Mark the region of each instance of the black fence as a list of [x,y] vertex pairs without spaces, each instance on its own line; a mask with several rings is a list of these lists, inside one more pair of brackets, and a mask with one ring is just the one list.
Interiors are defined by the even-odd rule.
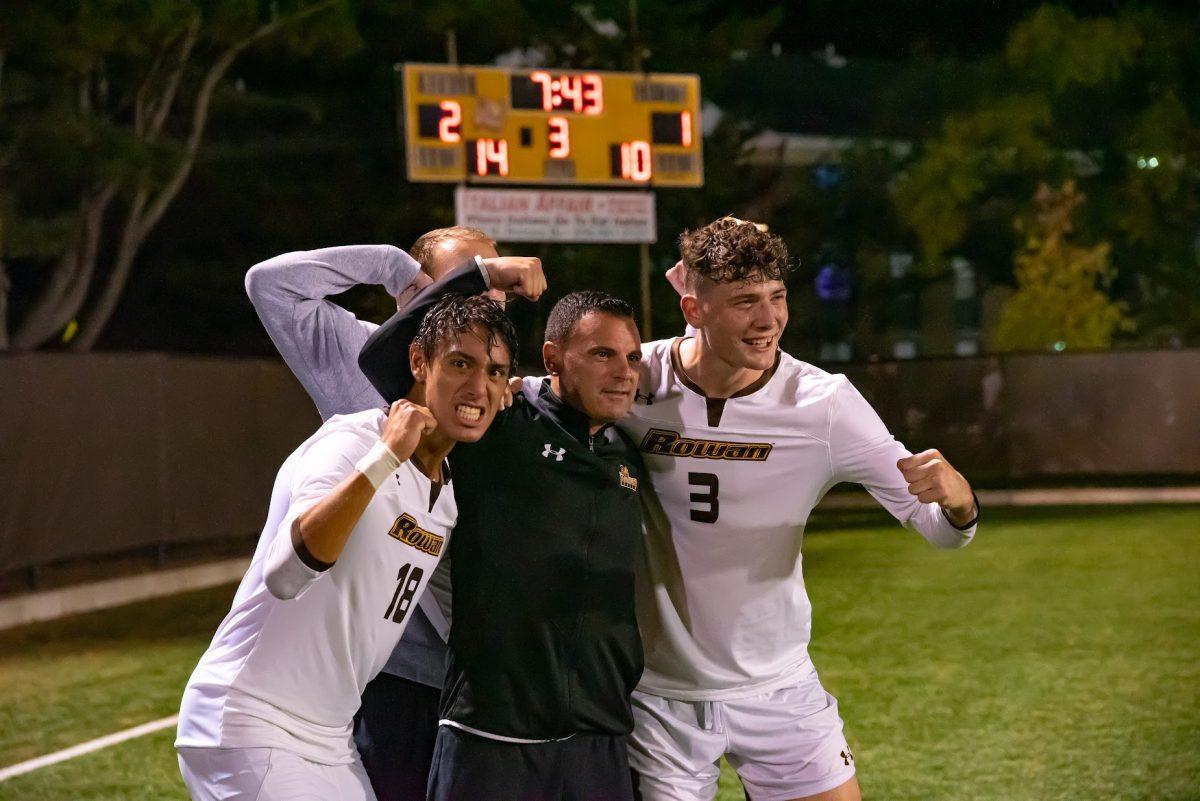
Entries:
[[127,552],[143,547],[252,535],[261,529],[274,476],[284,458],[320,424],[315,408],[284,365],[266,361],[188,358],[159,355],[36,355],[0,359],[0,573],[65,560]]
[[[157,547],[210,543],[255,535],[264,521],[273,477],[283,460],[320,422],[310,402],[283,365],[275,362],[124,354],[71,355],[37,354],[0,359],[0,576],[30,568]],[[900,440],[913,449],[938,448],[976,484],[987,485],[1126,477],[1200,478],[1200,350],[911,361],[848,366],[844,369]]]
[[1001,486],[1049,481],[1150,477],[1200,477],[1200,350],[1174,350],[891,362],[847,367],[844,371],[869,400],[898,439],[915,451],[936,446],[973,482]]

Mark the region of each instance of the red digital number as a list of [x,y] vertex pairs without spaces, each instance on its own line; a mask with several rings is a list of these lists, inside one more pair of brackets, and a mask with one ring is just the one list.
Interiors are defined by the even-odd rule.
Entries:
[[549,117],[549,141],[550,145],[549,156],[553,158],[567,158],[570,153],[570,138],[568,121],[563,117]]
[[509,171],[507,147],[507,141],[503,139],[496,140],[492,139],[478,139],[476,143],[476,170],[479,176],[486,176],[491,172],[490,166],[494,164],[499,175],[507,176]]
[[542,91],[542,108],[546,111],[551,111],[554,107],[554,100],[552,87],[553,81],[550,75],[544,71],[535,71],[530,74],[530,80],[541,85]]
[[680,117],[681,135],[681,145],[685,147],[690,147],[693,141],[692,128],[692,116],[690,111],[681,111]]
[[622,178],[635,181],[649,181],[652,175],[650,146],[648,142],[640,140],[622,143],[620,147],[621,169]]
[[596,74],[584,74],[582,78],[582,111],[587,114],[596,115],[601,114],[604,108],[603,95],[603,86],[601,77]]
[[448,143],[456,143],[461,141],[461,122],[462,118],[460,105],[457,101],[445,100],[438,105],[443,114],[438,123],[438,136],[440,141]]
[[570,100],[572,109],[577,113],[583,112],[583,80],[578,76],[562,75],[559,80],[560,105],[565,105],[565,100]]

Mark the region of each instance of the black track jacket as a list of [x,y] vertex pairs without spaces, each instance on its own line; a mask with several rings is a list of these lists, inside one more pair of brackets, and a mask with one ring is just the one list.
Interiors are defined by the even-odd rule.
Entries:
[[[453,607],[450,641],[451,656],[442,703],[442,717],[487,734],[526,739],[553,739],[580,733],[622,735],[633,729],[629,698],[643,670],[643,657],[634,609],[634,573],[642,558],[639,493],[649,490],[637,445],[611,424],[589,436],[586,416],[555,396],[547,379],[534,399],[518,393],[511,408],[500,413],[479,443],[457,445],[449,455],[459,515],[450,543]],[[371,336],[360,357],[360,367],[389,403],[405,395],[413,380],[408,368],[408,347],[425,313],[444,293],[479,294],[487,289],[481,271],[473,264],[455,271],[430,287]]]

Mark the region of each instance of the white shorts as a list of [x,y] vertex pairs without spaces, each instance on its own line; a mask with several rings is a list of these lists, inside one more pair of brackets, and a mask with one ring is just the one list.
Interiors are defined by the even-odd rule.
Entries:
[[339,765],[326,765],[313,762],[279,748],[199,748],[185,747],[177,749],[180,770],[192,801],[377,801],[361,761]]
[[838,787],[855,775],[854,758],[845,739],[835,697],[824,691],[811,664],[794,685],[756,696],[726,701],[700,702],[672,700],[636,691],[632,698],[635,727],[629,739],[629,760],[638,777],[641,796],[645,801],[711,801],[716,795],[719,772],[718,761],[722,755],[736,769],[751,801],[781,801],[809,796]]

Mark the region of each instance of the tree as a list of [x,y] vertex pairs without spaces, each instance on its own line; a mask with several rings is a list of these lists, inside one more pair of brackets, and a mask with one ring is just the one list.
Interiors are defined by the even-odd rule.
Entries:
[[1002,57],[985,56],[978,61],[978,82],[968,101],[946,116],[940,134],[924,144],[921,155],[897,184],[896,208],[918,241],[927,275],[941,273],[947,252],[966,252],[996,280],[1007,283],[1012,277],[1008,255],[1019,246],[1010,223],[1041,181],[1077,180],[1092,199],[1076,223],[1091,236],[1111,242],[1111,262],[1121,267],[1113,291],[1132,301],[1143,330],[1171,331],[1185,339],[1200,337],[1200,289],[1194,279],[1200,203],[1200,98],[1195,90],[1200,54],[1194,45],[1200,26],[1194,15],[1175,15],[1165,10],[1127,8],[1108,16],[1079,17],[1061,6],[1043,5],[1010,30]]
[[[0,206],[1,257],[48,263],[39,294],[6,345],[17,351],[37,348],[86,311],[73,350],[90,351],[110,318],[142,246],[189,177],[205,137],[211,114],[229,69],[245,50],[268,39],[292,51],[307,51],[321,44],[333,55],[347,52],[358,43],[345,0],[162,0],[150,4],[133,0],[7,3],[0,15],[0,50],[7,53],[10,66],[5,95],[0,96],[5,122],[0,151],[0,176],[9,188],[10,202]],[[0,310],[7,302],[7,285],[0,273]]]
[[1015,257],[1017,290],[1003,308],[994,336],[993,346],[1000,351],[1083,349],[1109,348],[1116,331],[1130,327],[1122,303],[1113,301],[1105,291],[1115,274],[1109,258],[1111,247],[1105,242],[1092,245],[1075,244],[1070,237],[1074,230],[1073,217],[1085,198],[1077,189],[1074,181],[1067,181],[1058,192],[1045,183],[1039,186],[1035,199],[1037,210],[1031,221],[1019,221],[1017,229],[1027,233],[1025,248]]

